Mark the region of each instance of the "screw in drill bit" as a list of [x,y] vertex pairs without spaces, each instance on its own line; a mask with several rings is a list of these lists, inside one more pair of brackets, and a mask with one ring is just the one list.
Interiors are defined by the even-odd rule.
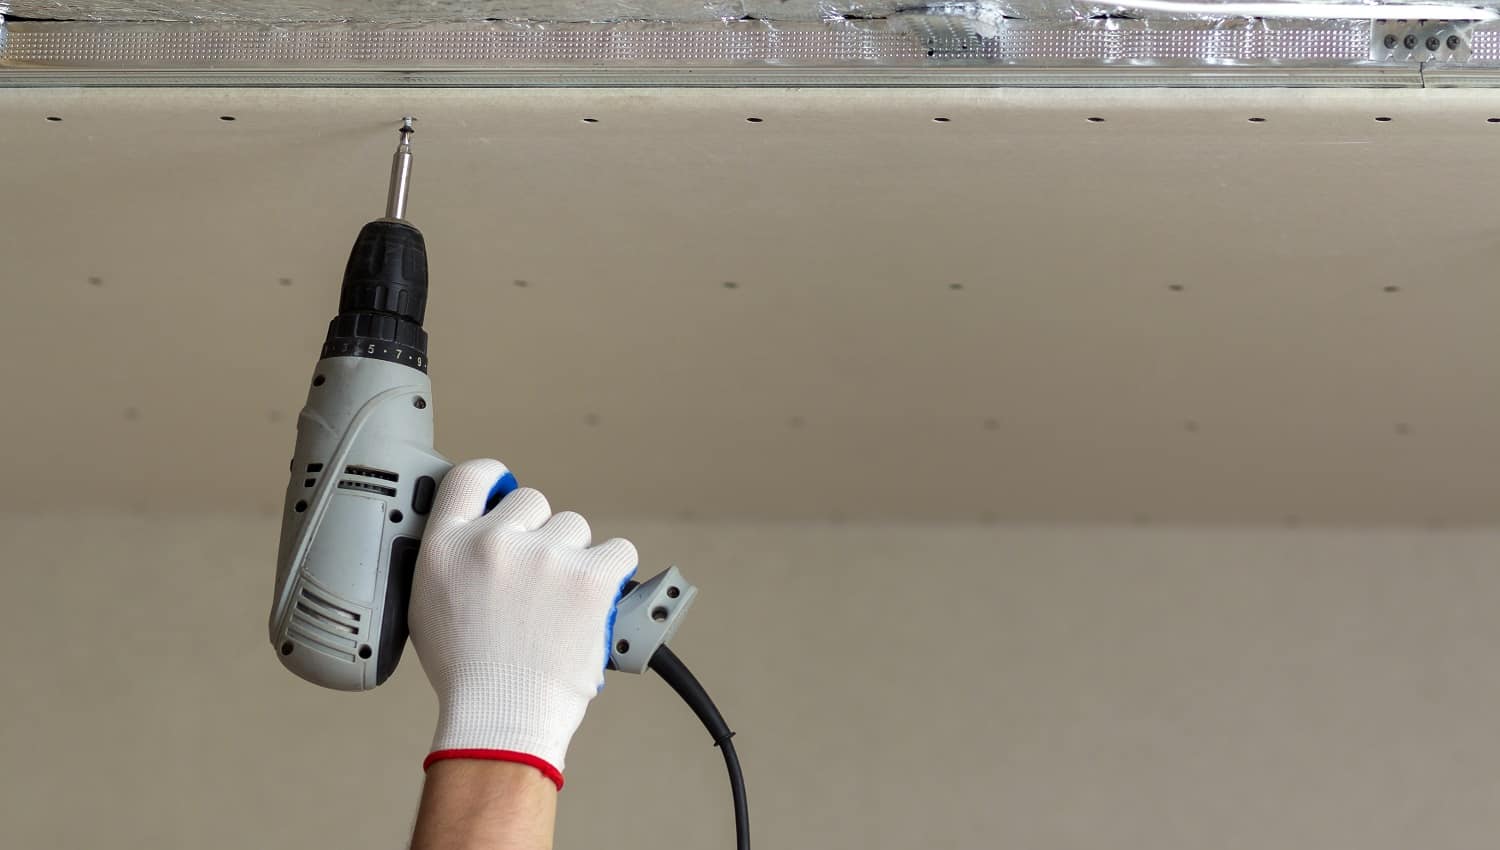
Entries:
[[403,125],[399,128],[400,142],[393,158],[386,212],[386,219],[405,220],[412,165],[411,137],[414,132],[414,117],[403,117]]

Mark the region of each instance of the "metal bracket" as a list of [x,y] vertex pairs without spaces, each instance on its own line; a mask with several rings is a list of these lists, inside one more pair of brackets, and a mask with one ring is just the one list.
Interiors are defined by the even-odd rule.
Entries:
[[1376,20],[1371,31],[1371,59],[1379,61],[1466,62],[1472,55],[1471,37],[1475,26],[1474,22],[1391,20]]
[[609,666],[620,671],[639,674],[645,672],[653,653],[673,637],[697,594],[697,588],[685,580],[677,567],[673,566],[629,591],[617,606]]

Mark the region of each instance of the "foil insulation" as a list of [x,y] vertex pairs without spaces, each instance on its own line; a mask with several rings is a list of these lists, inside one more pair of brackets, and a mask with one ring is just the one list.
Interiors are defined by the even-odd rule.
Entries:
[[[1245,14],[1233,10],[1240,0],[1198,0],[1193,11],[1134,7],[1126,0],[1116,3],[1045,0],[976,0],[954,3],[903,3],[898,0],[567,0],[349,0],[274,0],[169,0],[147,3],[100,0],[14,0],[0,4],[0,13],[35,20],[122,22],[223,22],[277,24],[322,23],[363,23],[382,24],[510,21],[552,23],[607,23],[628,21],[683,22],[750,19],[784,22],[807,22],[840,19],[872,20],[912,11],[941,13],[961,6],[995,18],[1048,21],[1073,21],[1107,17],[1131,17],[1155,20],[1220,20]],[[1399,16],[1380,13],[1378,4],[1364,0],[1328,0],[1319,6],[1347,6],[1352,14],[1370,18]],[[1422,17],[1439,18],[1444,7],[1460,10],[1487,5],[1464,0],[1430,0],[1421,5],[1438,8],[1439,13]],[[1333,16],[1309,14],[1304,19]]]
[[[1004,15],[1002,4],[961,2],[868,18],[837,15],[806,21],[744,19],[687,21],[556,22],[496,21],[413,22],[49,21],[8,19],[0,29],[0,86],[107,85],[838,85],[1423,86],[1426,70],[1441,67],[1446,85],[1464,85],[1463,72],[1500,69],[1500,21],[1246,18],[1021,20]],[[176,3],[161,12],[214,8],[225,15],[247,12],[251,4]],[[108,4],[55,3],[54,12],[106,14]],[[343,8],[337,3],[281,5],[311,14]],[[402,8],[456,9],[461,5],[430,0]],[[1092,9],[1074,4],[1044,4],[1053,11]],[[394,4],[359,4],[378,13]],[[24,3],[34,13],[48,4]],[[511,3],[511,12],[534,7]]]

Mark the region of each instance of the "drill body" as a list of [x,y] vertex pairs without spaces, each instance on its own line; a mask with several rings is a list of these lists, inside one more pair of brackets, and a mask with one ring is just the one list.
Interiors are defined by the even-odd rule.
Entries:
[[426,374],[408,366],[369,357],[337,356],[320,359],[306,405],[299,416],[296,448],[286,494],[270,632],[285,667],[318,685],[344,690],[366,690],[383,683],[397,665],[407,638],[406,612],[419,545],[436,486],[452,464],[433,449],[431,384]]

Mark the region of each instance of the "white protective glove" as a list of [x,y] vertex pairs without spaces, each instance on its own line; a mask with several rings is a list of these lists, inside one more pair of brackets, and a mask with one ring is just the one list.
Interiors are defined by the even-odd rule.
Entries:
[[[591,530],[582,516],[568,511],[554,516],[544,495],[533,489],[515,489],[515,477],[497,460],[474,460],[453,467],[439,487],[418,557],[409,612],[410,637],[439,700],[439,720],[426,766],[444,758],[477,758],[518,762],[538,768],[561,788],[565,753],[589,702],[602,689],[617,600],[638,565],[637,551],[629,541],[616,538],[590,548]],[[484,508],[493,495],[508,493],[488,515]]]

